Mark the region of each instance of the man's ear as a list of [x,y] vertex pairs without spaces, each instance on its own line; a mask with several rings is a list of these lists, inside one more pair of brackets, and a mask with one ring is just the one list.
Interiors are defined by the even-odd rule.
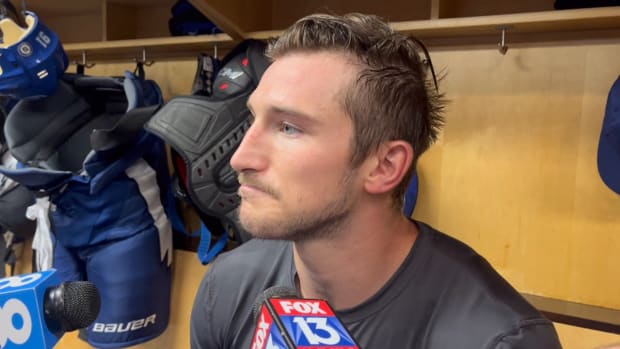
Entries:
[[379,194],[391,191],[400,184],[411,165],[413,160],[414,152],[410,142],[400,141],[390,141],[383,144],[375,154],[368,158],[369,171],[364,182],[364,186],[367,192],[373,194]]

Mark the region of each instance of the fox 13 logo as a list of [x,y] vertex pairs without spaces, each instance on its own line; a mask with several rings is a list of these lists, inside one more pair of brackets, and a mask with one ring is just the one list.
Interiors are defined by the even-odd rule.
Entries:
[[[17,298],[10,298],[2,304],[0,302],[0,349],[6,348],[9,344],[20,345],[27,343],[31,336],[33,327],[33,323],[31,315],[26,304]],[[29,274],[31,275],[17,276],[6,278],[0,280],[0,292],[8,289],[26,286],[40,279],[42,274]]]
[[32,331],[32,319],[29,311],[24,303],[18,299],[13,298],[0,305],[0,333],[0,349],[5,348],[9,342],[17,345],[25,344],[29,339]]

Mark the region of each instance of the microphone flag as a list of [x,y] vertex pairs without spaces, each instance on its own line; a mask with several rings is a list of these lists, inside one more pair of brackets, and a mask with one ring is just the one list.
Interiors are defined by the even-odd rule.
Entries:
[[282,298],[268,298],[263,304],[257,319],[257,324],[251,349],[359,349],[358,345],[329,305],[327,301],[316,299]]

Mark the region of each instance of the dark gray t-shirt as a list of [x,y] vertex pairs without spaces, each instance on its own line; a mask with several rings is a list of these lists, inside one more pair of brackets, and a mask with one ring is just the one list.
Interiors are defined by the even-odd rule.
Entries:
[[[336,312],[362,349],[453,349],[556,349],[561,347],[553,324],[539,313],[490,266],[487,261],[466,245],[417,221],[420,233],[411,251],[399,269],[380,291],[357,307]],[[191,344],[193,349],[249,349],[255,326],[252,314],[252,308],[258,296],[266,289],[275,285],[295,288],[295,266],[290,242],[254,239],[232,251],[219,256],[207,273],[197,293],[191,320]]]

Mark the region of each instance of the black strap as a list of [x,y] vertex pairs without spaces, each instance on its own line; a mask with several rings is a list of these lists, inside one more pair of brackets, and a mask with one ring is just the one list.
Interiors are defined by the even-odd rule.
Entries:
[[31,269],[31,273],[42,271],[43,270],[38,270],[37,261],[37,250],[33,249],[32,248],[32,252]]
[[215,75],[216,69],[217,63],[218,65],[217,59],[206,54],[202,53],[198,57],[197,71],[196,72],[193,84],[192,93],[190,94],[194,95],[211,96],[213,92],[213,82]]
[[8,251],[3,235],[0,235],[0,278],[2,278],[6,277],[6,268],[5,266],[6,262],[5,262],[8,252]]
[[144,80],[145,78],[145,74],[144,63],[142,62],[137,62],[136,67],[134,70],[134,75],[137,75],[140,79]]
[[419,39],[412,37],[411,38],[418,46],[423,52],[425,56],[427,64],[430,69],[432,76],[436,92],[439,92],[439,89],[436,74],[428,50],[424,44]]
[[10,267],[10,276],[16,275],[15,274],[15,269],[17,258],[15,251],[13,246],[12,246],[8,248],[8,253],[6,257],[5,264],[9,265]]
[[13,241],[14,235],[13,235],[7,239],[7,234],[14,234],[11,232],[5,232],[0,235],[0,278],[5,277],[6,275],[6,265],[10,265],[10,276],[13,276],[15,272],[15,267],[17,259],[16,254],[14,249],[14,245]]

